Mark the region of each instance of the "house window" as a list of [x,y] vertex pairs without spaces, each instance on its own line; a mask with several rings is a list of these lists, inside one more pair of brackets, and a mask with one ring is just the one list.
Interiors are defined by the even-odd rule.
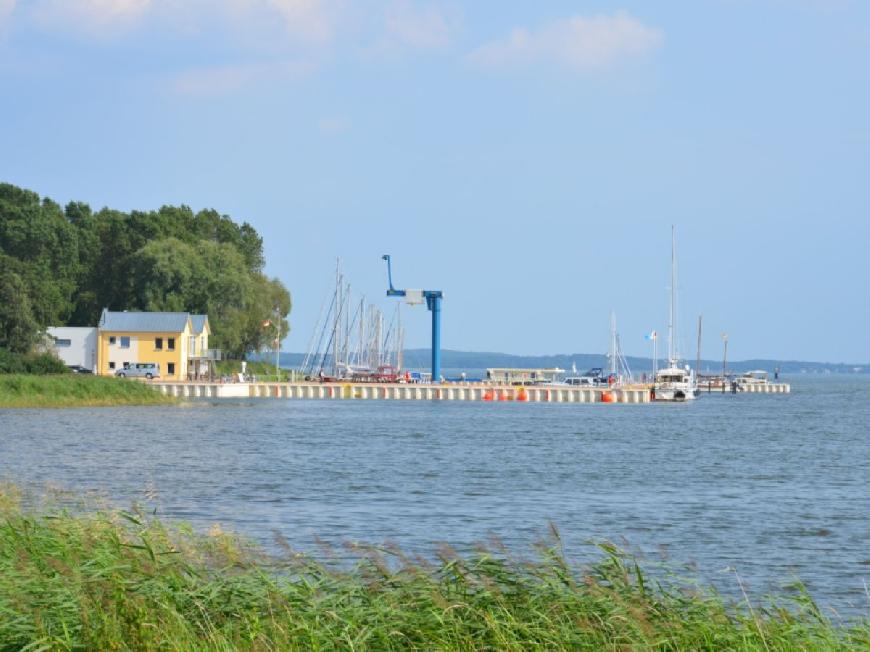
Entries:
[[130,362],[125,361],[124,363],[123,361],[123,368],[125,369],[129,369],[130,367]]
[[114,345],[116,342],[116,337],[114,336],[110,336],[109,339],[109,343],[110,345]]
[[167,346],[168,350],[173,351],[175,350],[175,338],[167,338]]
[[55,346],[59,348],[64,347],[62,348],[70,347],[71,345],[71,340],[69,339],[55,339]]
[[128,336],[121,336],[120,339],[120,347],[123,348],[130,348],[130,337]]
[[114,370],[115,368],[115,362],[109,362],[109,368],[110,370]]
[[161,337],[157,337],[159,338],[155,338],[155,350],[162,350],[163,348],[163,338]]
[[174,375],[175,373],[175,363],[168,363],[167,368],[168,375]]
[[194,336],[190,336],[189,339],[189,349],[190,347],[189,355],[193,356],[196,355],[196,337]]

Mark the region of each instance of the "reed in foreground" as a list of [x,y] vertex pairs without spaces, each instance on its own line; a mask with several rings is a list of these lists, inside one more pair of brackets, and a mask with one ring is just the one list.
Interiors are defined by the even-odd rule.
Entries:
[[712,591],[686,591],[653,582],[627,557],[608,545],[600,562],[583,570],[573,569],[555,549],[545,549],[534,563],[514,561],[503,551],[463,557],[443,550],[437,563],[408,559],[396,551],[362,550],[359,565],[344,571],[299,555],[271,559],[218,529],[205,536],[126,512],[34,514],[18,507],[14,488],[0,489],[0,650],[27,649],[54,650],[109,649],[394,650],[417,649],[460,650],[573,650],[630,649],[687,650],[849,650],[870,648],[870,628],[866,620],[834,626],[805,594],[783,606],[729,606]]
[[44,376],[32,375],[0,375],[0,408],[43,408],[114,406],[135,405],[164,405],[176,403],[175,399],[162,395],[159,391],[145,383],[131,380],[78,374],[48,375]]

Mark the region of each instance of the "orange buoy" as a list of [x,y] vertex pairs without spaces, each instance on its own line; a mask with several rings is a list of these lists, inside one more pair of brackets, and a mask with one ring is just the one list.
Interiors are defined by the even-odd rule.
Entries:
[[605,391],[601,393],[601,402],[608,403],[616,403],[616,398],[613,392],[609,391]]
[[492,401],[493,399],[493,392],[490,388],[490,390],[486,390],[483,395],[483,400],[486,401]]
[[517,402],[518,401],[527,401],[528,399],[527,395],[524,389],[521,389],[518,393],[516,397]]

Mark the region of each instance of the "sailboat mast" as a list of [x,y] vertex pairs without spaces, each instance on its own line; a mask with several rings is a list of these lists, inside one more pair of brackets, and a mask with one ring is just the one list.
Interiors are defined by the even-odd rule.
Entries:
[[340,337],[342,297],[342,279],[340,258],[336,258],[336,310],[334,316],[332,346],[332,373],[333,377],[338,377],[338,368],[340,344]]
[[676,299],[676,273],[675,250],[675,230],[672,224],[671,272],[671,281],[670,312],[669,318],[668,351],[669,361],[671,366],[675,366],[676,362]]
[[610,321],[610,349],[609,353],[610,361],[610,375],[617,376],[617,363],[616,322],[615,313],[611,310]]

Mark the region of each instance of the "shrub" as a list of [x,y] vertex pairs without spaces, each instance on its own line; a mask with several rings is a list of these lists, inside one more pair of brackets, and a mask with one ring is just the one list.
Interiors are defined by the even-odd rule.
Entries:
[[63,362],[53,355],[48,353],[34,354],[22,354],[14,353],[6,349],[0,348],[0,374],[29,374],[42,375],[68,373],[68,369]]

